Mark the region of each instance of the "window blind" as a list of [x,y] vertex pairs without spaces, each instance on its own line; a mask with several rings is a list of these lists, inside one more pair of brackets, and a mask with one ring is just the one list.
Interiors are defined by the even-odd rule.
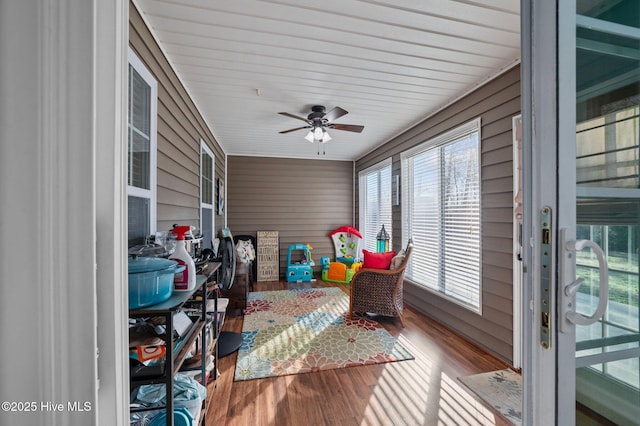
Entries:
[[150,143],[151,137],[150,133],[151,87],[135,69],[131,64],[129,70],[129,121],[128,125],[129,137],[128,152],[129,150],[128,161],[129,166],[128,181],[129,185],[144,189],[150,189]]
[[404,207],[403,236],[414,241],[414,253],[406,273],[406,277],[418,284],[440,293],[475,311],[480,311],[481,278],[480,227],[480,167],[479,160],[480,120],[476,120],[402,154]]
[[382,162],[372,167],[360,172],[359,177],[360,199],[360,231],[363,236],[363,248],[369,251],[376,251],[376,237],[383,224],[391,240],[392,236],[392,218],[391,195],[391,159]]
[[[578,197],[577,204],[577,223],[589,225],[637,225],[637,218],[640,211],[640,170],[638,163],[640,140],[640,107],[635,105],[610,112],[578,124],[576,132],[576,173]],[[619,106],[615,103],[607,108]]]
[[138,244],[142,244],[145,242],[145,238],[150,234],[151,225],[149,220],[150,216],[150,200],[140,197],[128,196],[128,246],[130,247]]
[[213,192],[214,194],[213,185],[213,158],[203,148],[201,155],[201,202],[209,205],[213,205]]

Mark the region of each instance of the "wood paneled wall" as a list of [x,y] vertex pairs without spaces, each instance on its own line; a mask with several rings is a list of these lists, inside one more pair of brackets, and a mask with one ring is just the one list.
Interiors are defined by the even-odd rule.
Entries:
[[286,259],[288,247],[296,243],[309,243],[313,248],[312,257],[316,264],[314,270],[316,278],[320,269],[320,258],[326,255],[335,261],[335,251],[328,233],[341,226],[353,224],[353,161],[309,160],[235,156],[228,156],[227,192],[227,216],[228,226],[234,235],[256,235],[257,231],[279,231],[280,276],[286,273]]
[[[482,237],[482,312],[481,316],[446,300],[423,288],[409,283],[405,286],[405,301],[447,326],[457,331],[508,362],[512,362],[513,327],[512,244],[513,208],[512,179],[512,117],[520,113],[520,66],[510,70],[385,144],[356,162],[356,173],[390,157],[393,162],[392,170],[394,175],[401,175],[400,153],[408,149],[477,117],[481,117]],[[393,208],[393,236],[400,236],[402,229],[402,199],[401,205]],[[396,237],[393,242],[395,250],[401,247],[400,238]]]
[[[224,177],[225,158],[223,151],[184,87],[159,47],[133,3],[130,3],[129,32],[129,44],[156,79],[158,84],[157,157],[157,230],[169,230],[174,223],[200,227],[200,139],[204,140],[215,155],[215,178]],[[224,216],[215,216],[215,226],[218,231],[224,224]]]

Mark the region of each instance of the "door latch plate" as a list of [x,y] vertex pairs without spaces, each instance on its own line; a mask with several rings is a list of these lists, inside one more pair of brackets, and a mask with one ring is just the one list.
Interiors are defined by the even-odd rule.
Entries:
[[551,280],[552,258],[552,216],[550,207],[546,206],[541,210],[540,219],[541,238],[540,249],[540,292],[539,296],[540,302],[540,343],[543,348],[547,349],[551,349],[551,332],[552,328],[551,319]]

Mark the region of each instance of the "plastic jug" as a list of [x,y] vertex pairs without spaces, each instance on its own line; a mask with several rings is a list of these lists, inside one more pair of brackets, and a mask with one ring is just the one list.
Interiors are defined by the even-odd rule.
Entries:
[[195,264],[192,258],[187,251],[185,245],[185,234],[191,231],[190,226],[175,226],[171,232],[176,235],[177,242],[174,253],[168,258],[176,261],[181,265],[185,265],[185,268],[183,272],[175,274],[174,279],[174,291],[189,291],[195,289]]

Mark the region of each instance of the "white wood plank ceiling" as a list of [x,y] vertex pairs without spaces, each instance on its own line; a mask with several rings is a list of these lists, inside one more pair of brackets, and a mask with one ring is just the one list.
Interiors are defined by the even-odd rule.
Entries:
[[[230,155],[242,155],[355,160],[517,62],[520,57],[519,0],[134,0],[137,6],[225,152]],[[337,105],[350,112],[334,123],[365,125],[362,134],[329,129],[333,139],[324,145],[326,155],[318,154],[318,144],[305,141],[306,129],[281,135],[279,131],[304,126],[303,122],[277,114],[282,111],[306,118],[313,105],[323,105],[329,110]]]

